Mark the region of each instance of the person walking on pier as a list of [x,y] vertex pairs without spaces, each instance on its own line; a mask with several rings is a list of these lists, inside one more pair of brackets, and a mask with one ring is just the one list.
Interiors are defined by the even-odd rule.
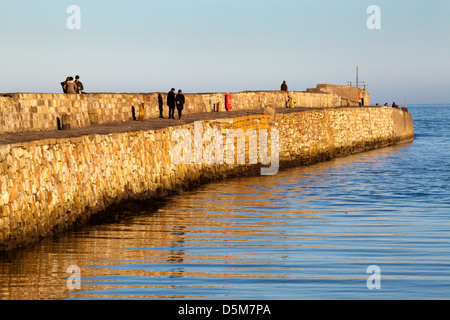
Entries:
[[161,94],[159,94],[158,97],[158,102],[160,115],[158,116],[161,118],[163,118],[163,98]]
[[182,89],[178,90],[178,94],[176,96],[176,105],[178,112],[179,119],[181,119],[182,111],[184,107],[185,102],[185,98],[183,94],[182,93]]
[[167,104],[169,108],[169,119],[174,119],[175,101],[175,88],[172,88],[171,91],[168,92],[167,99]]

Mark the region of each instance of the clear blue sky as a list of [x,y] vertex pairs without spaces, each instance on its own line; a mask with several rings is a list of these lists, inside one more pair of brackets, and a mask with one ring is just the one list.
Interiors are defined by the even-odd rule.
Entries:
[[[282,80],[286,80],[290,90],[304,90],[319,83],[344,84],[355,79],[355,68],[359,64],[360,78],[368,83],[372,102],[403,102],[406,96],[408,103],[450,103],[450,0],[390,0],[386,1],[342,0],[323,0],[313,1],[291,0],[276,1],[268,0],[85,0],[0,0],[0,92],[62,92],[59,84],[66,76],[79,74],[87,92],[167,92],[171,87],[182,88],[184,92],[199,92],[261,90],[278,90]],[[381,10],[381,30],[369,30],[365,24],[370,15],[365,12],[370,5],[378,5]],[[81,30],[69,30],[65,23],[70,16],[66,11],[70,5],[77,5],[81,10]]]

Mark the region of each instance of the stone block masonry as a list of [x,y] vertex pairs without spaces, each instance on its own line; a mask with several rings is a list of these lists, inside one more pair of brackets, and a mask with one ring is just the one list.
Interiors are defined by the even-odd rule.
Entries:
[[[87,127],[93,124],[117,123],[137,119],[142,120],[159,117],[158,93],[144,93],[140,94],[122,93],[68,94],[19,93],[0,95],[0,133],[55,131],[59,129],[59,125],[64,115],[68,116],[71,128],[78,128]],[[317,92],[313,93],[303,92],[259,91],[257,92],[249,92],[231,93],[232,110],[258,110],[271,106],[277,108],[285,107],[290,102],[292,107],[332,107],[340,105],[340,97],[332,93]],[[195,93],[185,94],[186,102],[183,114],[191,114],[216,111],[219,107],[225,112],[225,93]],[[165,116],[168,117],[168,108],[166,104],[167,93],[162,93],[164,104]]]
[[[171,140],[173,131],[181,128],[194,132],[194,122],[156,130],[92,135],[0,145],[0,250],[10,250],[36,241],[40,238],[66,230],[70,230],[75,223],[83,224],[92,216],[115,204],[127,199],[157,200],[176,190],[188,188],[191,184],[229,177],[259,174],[260,165],[216,164],[174,164],[171,160],[171,151],[177,142]],[[203,121],[203,128],[216,128],[224,133],[227,129],[275,128],[279,130],[279,159],[281,168],[296,165],[303,165],[410,140],[414,137],[411,115],[400,110],[386,107],[363,107],[359,108],[328,108],[286,113],[262,114],[233,118]],[[80,108],[81,114],[90,113],[84,102],[76,103],[77,98],[71,108]],[[112,98],[105,95],[106,103]]]

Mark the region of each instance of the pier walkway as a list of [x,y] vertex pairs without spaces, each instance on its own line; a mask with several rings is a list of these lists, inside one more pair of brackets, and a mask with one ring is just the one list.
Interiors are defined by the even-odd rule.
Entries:
[[[75,128],[70,130],[48,131],[24,132],[0,134],[0,145],[29,142],[39,140],[66,138],[75,137],[93,134],[105,134],[129,132],[154,130],[190,123],[197,121],[231,118],[252,115],[259,115],[264,113],[264,109],[258,110],[245,110],[235,111],[211,112],[188,114],[183,115],[181,119],[175,118],[176,119],[160,118],[152,118],[142,121],[135,121],[131,120],[123,122],[110,123],[104,124],[93,124],[87,127],[79,128]],[[300,111],[326,109],[324,108],[297,107],[295,108],[277,108],[275,113],[292,113]],[[164,113],[166,116],[169,110],[165,108]]]

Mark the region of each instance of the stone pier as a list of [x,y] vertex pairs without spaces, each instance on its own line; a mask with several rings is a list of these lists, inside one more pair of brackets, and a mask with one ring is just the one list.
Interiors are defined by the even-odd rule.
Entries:
[[[309,164],[372,149],[413,140],[414,134],[411,114],[395,108],[362,106],[341,107],[338,96],[331,93],[290,94],[297,102],[286,109],[286,92],[252,92],[233,95],[231,111],[214,112],[213,106],[223,100],[223,94],[187,95],[186,116],[181,120],[156,119],[159,111],[155,104],[158,94],[108,94],[86,95],[18,94],[1,98],[0,173],[0,250],[9,250],[32,243],[43,237],[50,236],[83,224],[92,216],[126,200],[158,200],[172,193],[199,183],[230,177],[260,174],[260,169],[269,165],[249,163],[249,140],[245,144],[246,164],[219,164],[215,163],[175,164],[172,160],[172,152],[179,142],[172,136],[175,131],[182,129],[194,135],[195,123],[201,121],[202,129],[215,128],[225,136],[227,130],[266,130],[275,129],[279,134],[279,168]],[[131,121],[130,116],[131,106],[139,106],[142,102],[146,105],[144,121]],[[59,131],[53,126],[64,113],[71,116],[71,130]],[[223,140],[224,149],[237,148],[237,140],[230,143]],[[33,134],[38,135],[36,140],[28,137]],[[203,141],[204,148],[209,142]]]

